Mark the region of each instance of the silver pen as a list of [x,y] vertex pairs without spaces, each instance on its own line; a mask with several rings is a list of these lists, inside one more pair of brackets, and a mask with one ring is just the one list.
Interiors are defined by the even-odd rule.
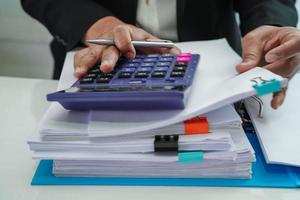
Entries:
[[[175,46],[175,45],[172,41],[168,40],[149,40],[145,41],[131,41],[132,45],[135,47],[152,48],[171,48]],[[106,45],[110,46],[111,45],[115,45],[114,41],[109,39],[94,39],[92,40],[87,40],[86,42],[88,43],[100,45]]]

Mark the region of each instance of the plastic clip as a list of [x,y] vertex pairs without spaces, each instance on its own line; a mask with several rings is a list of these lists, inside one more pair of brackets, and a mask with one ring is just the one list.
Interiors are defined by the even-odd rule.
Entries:
[[199,134],[204,133],[208,133],[209,131],[209,126],[208,121],[206,117],[196,117],[189,120],[184,121],[184,130],[186,135]]
[[193,152],[182,152],[178,153],[178,161],[182,163],[194,163],[201,162],[203,160],[204,156],[203,152],[197,151]]
[[168,152],[173,151],[178,152],[178,142],[179,136],[177,135],[157,135],[155,136],[154,147],[154,151],[157,152]]
[[251,81],[255,83],[255,85],[253,85],[253,87],[256,91],[257,92],[257,96],[261,96],[267,94],[277,92],[281,90],[281,85],[280,81],[276,80],[277,79],[268,80],[264,80],[260,77],[257,77],[251,80]]

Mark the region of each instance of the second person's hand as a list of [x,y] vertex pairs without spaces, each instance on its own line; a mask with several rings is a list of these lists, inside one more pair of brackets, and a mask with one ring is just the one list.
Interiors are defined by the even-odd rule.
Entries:
[[[247,34],[243,39],[242,43],[243,47],[243,62],[237,65],[237,70],[241,73],[253,68],[257,66],[261,66],[273,72],[289,79],[291,79],[299,69],[300,59],[300,33],[296,28],[290,27],[261,26]],[[274,93],[273,98],[271,102],[271,106],[276,109],[283,104],[286,94],[288,88],[284,88],[281,92]]]
[[[143,30],[132,25],[126,24],[118,19],[114,17],[106,17],[99,20],[90,27],[82,39],[82,41],[87,47],[82,49],[75,53],[74,60],[74,65],[75,69],[74,76],[80,78],[84,76],[87,72],[87,71],[98,63],[101,63],[100,70],[105,73],[112,71],[120,56],[123,55],[129,59],[133,59],[136,54],[136,50],[131,43],[132,40],[153,40],[158,38]],[[174,47],[170,49],[164,48],[139,48],[138,50],[143,53],[172,53],[176,54],[180,52],[179,48]],[[84,41],[91,39],[97,39],[95,38],[113,39],[116,46],[108,46],[100,45],[88,44]]]

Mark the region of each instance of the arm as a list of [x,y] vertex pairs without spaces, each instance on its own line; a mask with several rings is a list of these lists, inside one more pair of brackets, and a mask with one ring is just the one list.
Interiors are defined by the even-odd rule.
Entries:
[[240,25],[242,35],[244,36],[249,32],[260,26],[264,25],[287,26],[296,26],[298,18],[297,13],[295,6],[295,0],[234,0],[234,6],[235,10],[239,13],[240,17],[241,27]]
[[41,22],[49,31],[55,38],[59,40],[66,46],[66,50],[69,50],[75,47],[80,41],[89,28],[98,20],[104,17],[113,15],[109,10],[95,2],[91,0],[21,0],[21,3],[25,11],[34,18]]

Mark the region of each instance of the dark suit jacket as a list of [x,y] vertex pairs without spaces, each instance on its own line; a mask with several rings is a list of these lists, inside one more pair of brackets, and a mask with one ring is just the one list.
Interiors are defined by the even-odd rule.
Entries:
[[[236,51],[240,51],[240,37],[250,31],[261,25],[294,26],[297,24],[297,13],[294,6],[295,0],[199,0],[177,0],[177,24],[179,41],[204,40],[221,38],[225,37]],[[131,24],[136,24],[137,0],[21,0],[23,8],[33,17],[45,25],[50,32],[54,37],[51,47],[53,55],[55,59],[55,67],[54,78],[59,78],[60,73],[66,52],[79,45],[80,39],[91,25],[102,17],[109,16],[115,16],[124,21]],[[240,30],[238,27],[235,17],[235,12],[238,12],[240,16]]]

